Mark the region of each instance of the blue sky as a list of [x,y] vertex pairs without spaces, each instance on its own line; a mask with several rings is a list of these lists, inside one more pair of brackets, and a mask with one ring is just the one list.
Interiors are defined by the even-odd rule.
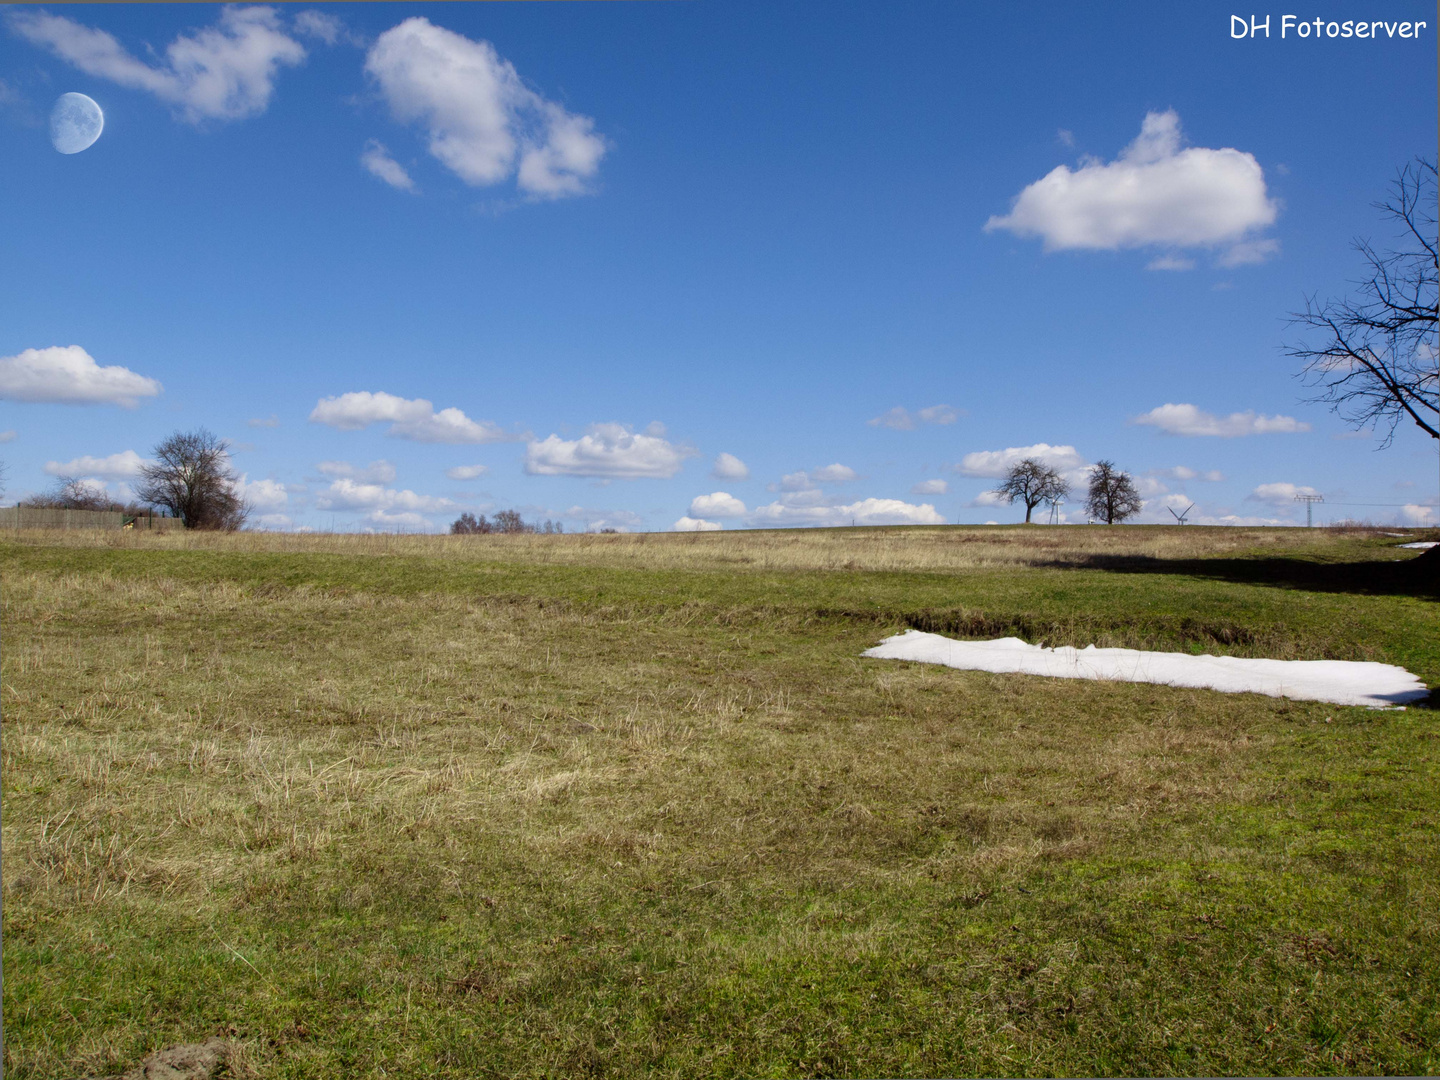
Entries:
[[[136,466],[167,433],[204,426],[229,439],[261,527],[441,530],[459,514],[511,507],[579,529],[1020,520],[1024,509],[984,502],[1008,460],[1040,455],[1080,480],[1088,464],[1108,457],[1141,481],[1148,521],[1195,501],[1191,520],[1304,522],[1295,491],[1323,493],[1322,520],[1437,521],[1436,441],[1403,427],[1387,450],[1306,397],[1281,346],[1297,336],[1284,319],[1310,294],[1343,295],[1362,268],[1350,240],[1391,234],[1372,206],[1407,160],[1437,153],[1434,5],[1387,2],[1375,17],[1428,21],[1418,40],[1280,40],[1277,7],[1269,40],[1233,40],[1229,8],[1208,4],[692,3],[615,4],[56,5],[0,12],[0,179],[4,288],[0,292],[0,427],[9,501],[48,487],[60,472],[88,476],[122,498]],[[79,154],[54,150],[47,117],[62,92],[86,93],[104,110],[104,134]],[[1317,4],[1307,17],[1364,18],[1353,5]]]

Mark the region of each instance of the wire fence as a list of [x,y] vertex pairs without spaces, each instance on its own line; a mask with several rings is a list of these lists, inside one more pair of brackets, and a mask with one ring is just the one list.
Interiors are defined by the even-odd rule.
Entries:
[[41,529],[127,529],[170,530],[184,528],[180,519],[145,515],[132,515],[117,511],[98,511],[18,507],[0,508],[0,530]]

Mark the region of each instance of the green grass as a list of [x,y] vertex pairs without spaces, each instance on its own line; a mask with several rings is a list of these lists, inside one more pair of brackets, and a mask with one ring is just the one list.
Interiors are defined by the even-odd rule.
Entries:
[[899,530],[661,538],[373,542],[51,537],[0,544],[3,592],[5,1051],[10,1076],[52,1078],[123,1070],[157,1047],[226,1034],[236,1076],[764,1076],[1431,1073],[1440,1067],[1440,738],[1431,709],[1383,712],[1162,687],[999,676],[859,658],[860,651],[907,624],[953,633],[1298,658],[1369,659],[1397,663],[1440,686],[1440,619],[1432,592],[1377,535],[1258,529],[1237,549],[1237,530]]

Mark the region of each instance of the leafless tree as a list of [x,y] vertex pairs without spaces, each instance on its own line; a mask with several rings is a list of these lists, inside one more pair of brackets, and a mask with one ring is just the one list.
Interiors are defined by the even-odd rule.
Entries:
[[86,483],[83,479],[71,476],[60,476],[49,491],[29,496],[18,504],[24,508],[45,509],[60,509],[102,511],[124,509],[123,505],[111,499],[104,490]]
[[456,535],[470,535],[487,534],[495,530],[492,525],[482,513],[478,518],[471,512],[464,512],[450,525],[450,533]]
[[237,490],[238,478],[230,464],[228,453],[229,444],[202,427],[193,432],[172,434],[154,448],[155,462],[143,467],[136,493],[143,502],[163,508],[182,520],[186,528],[233,531],[241,527],[248,516],[249,508]]
[[48,491],[28,496],[19,502],[18,506],[29,509],[57,509],[119,512],[131,519],[154,516],[154,511],[134,500],[124,503],[111,497],[104,488],[73,476],[60,476]]
[[494,531],[509,534],[533,533],[536,527],[525,522],[519,512],[512,509],[496,512],[494,519]]
[[1388,199],[1374,206],[1401,229],[1398,249],[1377,250],[1368,240],[1357,239],[1353,245],[1367,263],[1367,275],[1351,298],[1321,302],[1310,296],[1303,311],[1294,313],[1291,322],[1319,335],[1309,343],[1287,347],[1287,354],[1304,362],[1300,377],[1320,391],[1310,400],[1327,403],[1352,426],[1387,429],[1383,445],[1389,445],[1399,422],[1409,420],[1433,438],[1440,439],[1440,346],[1437,337],[1437,271],[1437,171],[1434,163],[1418,158],[1398,172]]
[[1091,517],[1109,524],[1120,522],[1138,513],[1144,506],[1130,476],[1126,473],[1117,469],[1113,461],[1101,460],[1094,465],[1088,491],[1087,509]]
[[1058,503],[1070,494],[1070,485],[1055,469],[1033,458],[1026,458],[1016,463],[1010,468],[1001,484],[994,490],[994,494],[1004,497],[1012,505],[1017,499],[1024,502],[1026,509],[1025,523],[1030,523],[1034,507],[1043,502]]

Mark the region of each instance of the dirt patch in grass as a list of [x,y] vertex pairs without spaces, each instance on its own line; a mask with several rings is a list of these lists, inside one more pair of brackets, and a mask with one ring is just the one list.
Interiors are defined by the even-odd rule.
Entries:
[[201,1043],[181,1044],[165,1048],[147,1057],[143,1062],[127,1072],[96,1079],[101,1080],[210,1080],[222,1072],[230,1054],[230,1046],[226,1041],[217,1037],[212,1037]]

